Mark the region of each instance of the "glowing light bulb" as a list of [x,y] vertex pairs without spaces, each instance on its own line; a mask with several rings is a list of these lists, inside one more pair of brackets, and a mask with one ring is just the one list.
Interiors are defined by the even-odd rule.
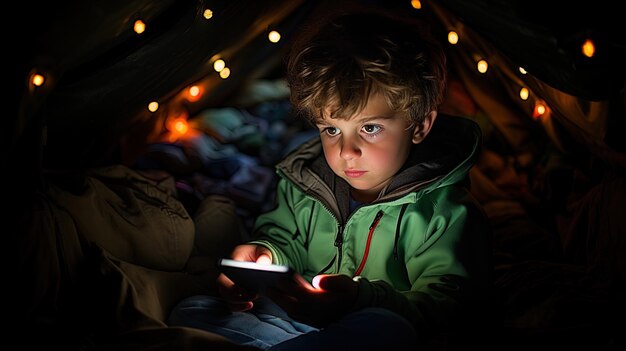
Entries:
[[547,106],[542,102],[541,101],[537,101],[535,104],[535,106],[533,112],[533,117],[537,119],[538,118],[545,114],[547,110]]
[[205,9],[203,12],[203,17],[206,19],[211,19],[213,16],[213,11],[209,9]]
[[276,42],[280,41],[281,37],[280,33],[274,30],[273,30],[268,33],[268,37],[269,41],[273,43],[278,43]]
[[148,110],[151,112],[155,112],[157,111],[159,107],[159,103],[155,101],[148,103]]
[[134,31],[138,34],[142,34],[145,31],[146,27],[145,23],[144,22],[140,20],[136,20],[134,23],[134,28],[133,26]]
[[519,67],[519,70],[521,74],[527,74],[527,72],[523,67]]
[[230,75],[230,69],[228,67],[224,67],[219,73],[219,74],[222,79],[225,79],[229,77]]
[[588,39],[582,44],[581,49],[583,55],[590,58],[594,56],[595,52],[595,46],[594,42],[590,39]]
[[180,120],[176,120],[173,125],[173,129],[180,134],[184,134],[188,131],[189,127],[187,123],[184,119],[178,119]]
[[225,61],[222,59],[216,59],[213,64],[213,69],[214,67],[215,71],[220,72],[225,68]]
[[526,87],[522,87],[520,90],[519,95],[522,100],[527,100],[529,96],[529,91]]
[[421,1],[419,0],[411,0],[411,6],[415,9],[421,9],[422,7]]
[[193,97],[194,97],[198,96],[200,92],[200,88],[196,85],[192,85],[188,90],[189,95]]
[[203,94],[203,87],[198,85],[192,85],[186,90],[186,94],[185,97],[188,101],[193,102],[195,102],[199,100]]
[[477,62],[477,70],[481,73],[486,73],[488,69],[488,64],[486,60],[482,59]]
[[37,74],[33,74],[31,78],[31,82],[34,86],[38,86],[38,87],[43,85],[45,81],[45,79],[43,75],[36,73]]
[[448,42],[453,45],[457,44],[459,39],[457,32],[453,31],[449,31],[448,34]]
[[538,114],[541,115],[545,113],[546,109],[544,105],[540,104],[538,104],[536,109]]

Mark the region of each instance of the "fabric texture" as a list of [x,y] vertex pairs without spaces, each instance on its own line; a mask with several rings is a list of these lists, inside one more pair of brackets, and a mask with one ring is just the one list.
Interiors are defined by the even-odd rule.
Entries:
[[186,298],[173,309],[168,319],[168,324],[174,326],[183,326],[197,328],[221,335],[238,344],[257,347],[264,350],[274,345],[309,332],[318,331],[318,329],[296,321],[291,318],[281,309],[269,299],[262,297],[254,301],[254,309],[244,312],[231,312],[227,302],[218,297],[202,295]]
[[192,327],[212,332],[224,336],[238,344],[257,347],[264,350],[333,350],[337,349],[374,350],[388,349],[397,350],[413,350],[417,342],[417,335],[406,319],[386,309],[378,308],[366,308],[352,313],[322,329],[316,328],[293,320],[276,304],[264,297],[255,300],[253,309],[245,312],[231,312],[225,300],[212,296],[200,295],[187,298],[175,307],[168,321],[169,325]]
[[[184,297],[196,294],[213,292],[209,282],[214,281],[216,273],[204,268],[210,263],[200,264],[202,255],[195,247],[195,226],[192,218],[172,194],[172,187],[148,178],[123,166],[116,166],[91,172],[85,176],[81,187],[65,188],[53,184],[32,203],[32,211],[20,221],[22,230],[18,239],[17,265],[18,279],[10,292],[14,294],[9,314],[16,317],[16,332],[10,334],[25,348],[39,350],[55,349],[74,350],[82,349],[133,350],[211,349],[234,350],[245,349],[220,336],[187,328],[169,328],[164,321],[171,308]],[[231,223],[236,217],[221,216],[207,233],[233,230]],[[229,213],[219,207],[230,204],[214,202],[203,213]],[[196,262],[194,271],[188,271],[186,265],[191,256]],[[205,237],[200,248],[210,246]]]

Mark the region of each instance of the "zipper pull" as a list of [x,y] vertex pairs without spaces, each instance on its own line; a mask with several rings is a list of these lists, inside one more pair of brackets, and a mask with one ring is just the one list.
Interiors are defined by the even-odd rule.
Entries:
[[338,230],[336,238],[334,244],[335,247],[341,247],[343,242],[343,225],[339,224],[338,226]]
[[372,223],[369,228],[370,230],[376,226],[380,220],[383,215],[383,211],[381,210],[379,210],[376,215]]

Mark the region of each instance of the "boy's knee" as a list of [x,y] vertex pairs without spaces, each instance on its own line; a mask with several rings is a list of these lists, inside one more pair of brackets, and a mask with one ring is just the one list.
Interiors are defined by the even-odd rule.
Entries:
[[230,313],[228,306],[222,301],[211,296],[203,295],[195,295],[181,300],[172,310],[168,318],[167,323],[169,325],[188,325],[189,322],[204,315],[211,315],[216,316]]

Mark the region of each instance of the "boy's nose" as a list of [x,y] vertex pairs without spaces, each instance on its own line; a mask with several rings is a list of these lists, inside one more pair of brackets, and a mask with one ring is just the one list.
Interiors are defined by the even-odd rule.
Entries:
[[344,138],[341,146],[340,153],[340,157],[345,160],[349,160],[357,158],[361,156],[361,151],[357,141],[352,138]]

